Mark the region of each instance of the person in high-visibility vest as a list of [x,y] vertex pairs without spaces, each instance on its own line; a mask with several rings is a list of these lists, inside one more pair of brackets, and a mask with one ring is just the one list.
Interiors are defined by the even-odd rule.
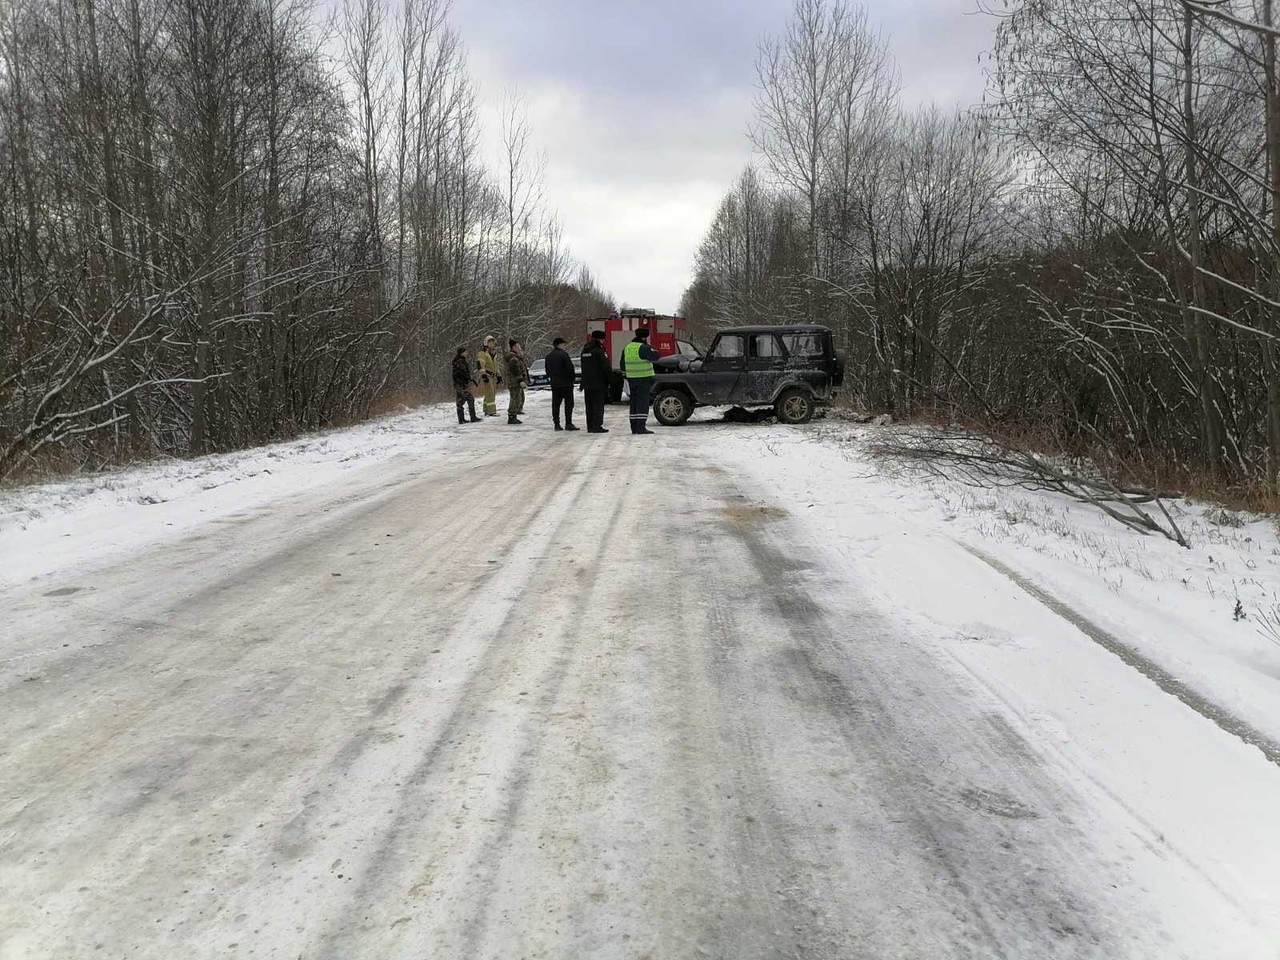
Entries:
[[632,434],[645,435],[654,433],[646,427],[654,374],[652,362],[660,358],[659,352],[648,344],[649,330],[645,328],[635,330],[635,339],[626,345],[622,355],[621,370],[627,379],[630,398],[630,421]]

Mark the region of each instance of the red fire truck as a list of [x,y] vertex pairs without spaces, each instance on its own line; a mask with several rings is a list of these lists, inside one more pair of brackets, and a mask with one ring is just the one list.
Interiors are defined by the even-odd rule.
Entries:
[[615,373],[609,394],[610,402],[619,402],[622,396],[623,380],[619,367],[624,348],[633,339],[635,330],[644,326],[650,330],[649,343],[663,356],[677,354],[697,356],[698,352],[688,337],[688,324],[684,318],[656,314],[654,310],[638,309],[626,309],[610,318],[588,319],[585,340],[596,330],[605,330],[604,348]]

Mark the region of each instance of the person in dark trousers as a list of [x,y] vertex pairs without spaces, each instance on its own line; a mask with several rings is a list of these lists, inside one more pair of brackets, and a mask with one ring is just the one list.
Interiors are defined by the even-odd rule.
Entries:
[[651,391],[655,373],[651,363],[662,356],[648,344],[649,330],[645,328],[635,330],[635,339],[626,346],[623,353],[621,369],[628,382],[630,398],[630,421],[632,434],[646,435],[654,433],[647,428],[647,421]]
[[468,421],[464,414],[464,407],[469,410],[470,422],[479,422],[481,418],[477,416],[473,391],[476,384],[473,374],[469,353],[466,348],[459,346],[452,362],[452,379],[455,390],[458,422],[465,425]]
[[[562,348],[566,341],[558,336],[553,342],[553,348],[545,360],[545,369],[550,381],[552,393],[552,411],[555,430],[577,431],[579,428],[572,423],[574,404],[573,392],[575,377],[574,367],[571,356]],[[562,405],[564,409],[564,427],[561,426],[561,409]]]
[[581,363],[582,367],[580,389],[583,393],[586,410],[587,433],[603,433],[609,431],[603,425],[606,393],[612,371],[609,359],[602,345],[607,333],[603,330],[592,331],[591,338],[581,353]]

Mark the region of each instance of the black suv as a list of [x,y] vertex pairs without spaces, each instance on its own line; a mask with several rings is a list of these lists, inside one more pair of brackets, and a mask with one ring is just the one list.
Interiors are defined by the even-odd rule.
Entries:
[[657,421],[664,426],[676,426],[686,423],[696,406],[773,407],[780,422],[792,424],[808,423],[817,406],[829,403],[844,374],[844,352],[836,350],[830,328],[816,325],[792,325],[784,326],[745,326],[719,330],[705,357],[673,356],[654,361],[653,409]]

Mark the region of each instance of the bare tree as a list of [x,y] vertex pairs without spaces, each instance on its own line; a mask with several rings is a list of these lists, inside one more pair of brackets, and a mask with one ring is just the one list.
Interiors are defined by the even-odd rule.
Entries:
[[[384,259],[382,211],[382,132],[388,116],[388,53],[385,30],[386,16],[385,0],[345,0],[342,15],[342,38],[347,72],[355,91],[353,110],[356,128],[359,132],[361,152],[361,178],[364,218],[370,262],[381,265]],[[380,310],[385,300],[380,270],[373,275],[375,309]]]
[[[766,39],[761,45],[757,62],[756,120],[750,135],[780,183],[795,191],[804,203],[807,215],[807,272],[814,278],[822,275],[819,214],[825,180],[832,165],[847,172],[856,164],[856,142],[865,119],[881,110],[897,88],[884,39],[870,27],[865,9],[839,0],[796,0],[791,21],[782,37]],[[817,307],[810,299],[811,316]]]
[[527,274],[528,265],[519,263],[521,256],[526,250],[534,226],[533,219],[543,200],[543,179],[545,168],[545,156],[534,154],[526,100],[515,90],[509,90],[504,96],[500,109],[502,161],[501,184],[505,234],[505,259],[504,292],[506,299],[506,330],[511,333],[515,318],[515,294],[523,274]]
[[1010,423],[1116,476],[1277,491],[1280,475],[1280,92],[1276,75],[1272,0],[1012,0],[1001,7],[988,102],[971,116],[897,106],[895,71],[864,11],[835,0],[799,0],[784,33],[761,44],[756,118],[750,132],[771,177],[762,217],[751,214],[753,187],[744,179],[726,195],[699,250],[685,305],[699,323],[761,314],[821,319],[834,327],[855,361],[850,380],[861,401],[906,415],[945,416],[1005,433]]
[[501,321],[510,304],[529,330],[549,330],[602,307],[599,289],[578,290],[559,228],[535,190],[507,204],[509,179],[479,162],[479,111],[460,38],[447,24],[447,0],[347,0],[333,19],[337,42],[330,44],[324,6],[309,0],[14,0],[0,5],[0,478],[41,463],[102,464],[158,452],[195,454],[247,444],[366,415],[394,398],[421,397],[444,380],[451,349]]

